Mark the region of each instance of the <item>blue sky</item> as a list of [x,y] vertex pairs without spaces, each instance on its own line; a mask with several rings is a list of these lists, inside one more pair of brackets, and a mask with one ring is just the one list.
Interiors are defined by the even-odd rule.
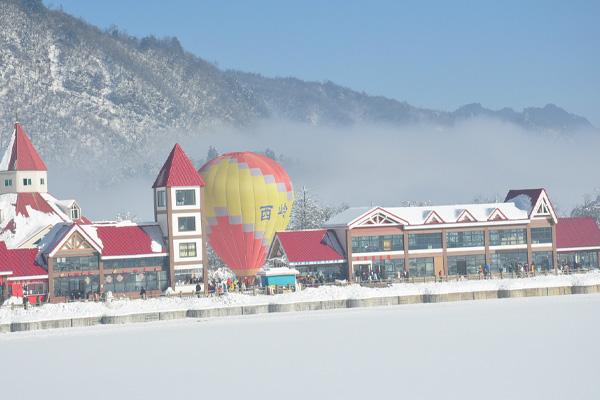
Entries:
[[423,107],[452,110],[464,104],[478,102],[489,108],[540,106],[552,102],[572,112],[585,116],[596,126],[600,126],[600,1],[438,1],[287,1],[258,1],[112,0],[94,1],[72,0],[45,0],[45,4],[58,7],[103,28],[115,24],[132,35],[177,36],[185,49],[224,68],[255,72],[268,76],[293,76],[308,80],[328,80],[374,95],[383,95]]

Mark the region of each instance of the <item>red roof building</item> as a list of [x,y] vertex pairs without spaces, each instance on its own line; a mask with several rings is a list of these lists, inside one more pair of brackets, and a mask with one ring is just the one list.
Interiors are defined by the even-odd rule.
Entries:
[[182,149],[178,143],[173,148],[166,161],[160,171],[153,185],[153,188],[164,187],[187,186],[199,186],[203,187],[205,183],[203,179],[196,169],[191,161]]
[[0,273],[4,272],[9,274],[9,279],[14,280],[20,280],[32,278],[47,278],[47,271],[42,267],[37,264],[36,259],[38,252],[38,248],[24,249],[7,249],[6,244],[0,240]]
[[558,251],[565,251],[571,249],[600,249],[600,230],[594,218],[590,217],[576,217],[574,218],[560,218],[556,228],[556,243]]
[[279,243],[273,246],[280,246],[283,255],[284,254],[291,265],[298,263],[302,264],[317,263],[334,263],[345,262],[345,255],[335,236],[329,235],[327,229],[316,229],[318,230],[288,231],[277,232],[276,237]]
[[345,278],[347,263],[345,252],[333,232],[326,229],[318,229],[314,230],[292,231],[277,232],[275,236],[269,252],[268,259],[276,267],[288,265],[298,270],[300,274],[299,281],[309,280],[313,277],[321,277],[328,281]]

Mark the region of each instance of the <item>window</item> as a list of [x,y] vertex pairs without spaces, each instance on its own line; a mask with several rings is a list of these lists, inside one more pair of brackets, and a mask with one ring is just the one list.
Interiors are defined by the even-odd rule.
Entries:
[[59,257],[55,258],[54,263],[54,271],[68,272],[79,271],[93,271],[99,269],[98,256],[74,256],[70,257]]
[[168,275],[166,271],[156,271],[152,272],[137,272],[131,273],[125,272],[121,272],[105,275],[104,290],[105,292],[110,291],[114,293],[119,293],[128,292],[139,293],[142,288],[149,290],[159,290],[164,291],[168,286]]
[[77,299],[87,299],[93,293],[98,292],[99,286],[99,275],[89,275],[84,277],[60,277],[54,279],[54,295],[60,297],[64,296],[74,300]]
[[434,276],[434,258],[411,258],[409,264],[409,273],[411,277],[415,277]]
[[548,227],[544,228],[532,228],[531,231],[531,240],[533,244],[548,243],[552,243],[552,228]]
[[399,279],[404,268],[404,260],[402,257],[401,259],[381,260],[373,260],[372,271],[377,274],[377,278],[381,280],[386,280]]
[[553,259],[552,252],[548,251],[549,252],[532,252],[532,262],[535,266],[535,270],[538,272],[546,272],[553,269]]
[[168,257],[145,257],[141,258],[134,258],[116,259],[104,260],[103,265],[105,270],[120,269],[128,268],[151,267],[163,267],[168,266]]
[[360,236],[352,238],[352,252],[355,253],[377,252],[388,251],[400,251],[404,249],[403,242],[403,235],[381,235],[379,236]]
[[156,194],[157,198],[157,207],[165,207],[166,205],[166,194],[164,190],[158,190]]
[[180,243],[179,246],[179,256],[183,258],[190,257],[197,257],[196,244],[195,242],[190,242],[192,243]]
[[525,263],[527,263],[527,251],[499,251],[492,255],[492,271],[497,273],[501,272],[506,273],[510,273],[517,272],[517,266],[519,265],[524,266]]
[[580,252],[558,253],[558,262],[561,267],[568,266],[571,268],[599,268],[598,255],[595,251],[578,251]]
[[76,220],[80,218],[80,208],[75,204],[73,204],[70,208],[71,219]]
[[176,190],[176,204],[177,206],[181,206],[196,205],[195,190],[191,189],[187,190]]
[[5,188],[6,187],[12,186],[12,179],[5,179],[4,184]]
[[485,257],[482,253],[481,255],[453,256],[448,256],[448,275],[461,275],[459,276],[475,275],[479,273],[479,268],[485,266]]
[[450,248],[475,247],[484,247],[484,231],[466,231],[464,232],[447,232],[447,247]]
[[508,229],[506,230],[492,230],[489,232],[490,238],[490,245],[493,246],[516,245],[522,245],[527,243],[527,234],[526,229]]
[[44,178],[40,178],[40,185],[44,185],[45,183],[45,179]]
[[203,272],[202,268],[193,268],[190,269],[175,270],[175,277],[176,285],[181,285],[201,283],[203,278]]
[[196,218],[194,217],[178,217],[178,231],[181,232],[186,232],[195,231],[196,229]]
[[442,249],[442,233],[429,233],[427,234],[409,234],[409,250],[434,249]]
[[31,186],[32,184],[32,182],[30,178],[23,178],[23,185],[26,186]]

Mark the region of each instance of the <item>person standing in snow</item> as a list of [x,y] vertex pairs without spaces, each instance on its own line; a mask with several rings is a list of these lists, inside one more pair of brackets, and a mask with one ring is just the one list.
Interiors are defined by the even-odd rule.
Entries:
[[198,282],[195,287],[195,294],[198,296],[196,297],[200,297],[201,290],[201,286]]
[[140,297],[145,300],[146,298],[146,292],[145,287],[142,287],[140,291]]

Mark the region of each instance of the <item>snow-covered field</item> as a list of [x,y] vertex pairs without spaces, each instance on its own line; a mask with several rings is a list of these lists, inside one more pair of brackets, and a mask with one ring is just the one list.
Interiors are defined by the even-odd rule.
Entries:
[[204,398],[369,399],[600,399],[600,382],[598,375],[600,320],[600,294],[399,306],[394,307],[248,316],[222,319],[173,321],[124,326],[97,326],[92,328],[45,331],[0,335],[0,380],[3,398],[167,399],[172,398]]
[[299,292],[270,296],[261,295],[254,296],[231,293],[225,296],[206,298],[184,297],[167,297],[145,300],[121,300],[108,303],[80,302],[61,304],[51,304],[28,309],[4,307],[0,308],[0,323],[43,320],[88,316],[119,315],[143,312],[193,309],[241,305],[300,302],[305,301],[363,298],[389,296],[490,290],[581,285],[600,285],[600,272],[591,272],[586,274],[566,275],[552,275],[521,279],[503,279],[464,281],[439,283],[396,284],[387,288],[368,288],[357,285],[342,286],[327,286],[303,290]]

